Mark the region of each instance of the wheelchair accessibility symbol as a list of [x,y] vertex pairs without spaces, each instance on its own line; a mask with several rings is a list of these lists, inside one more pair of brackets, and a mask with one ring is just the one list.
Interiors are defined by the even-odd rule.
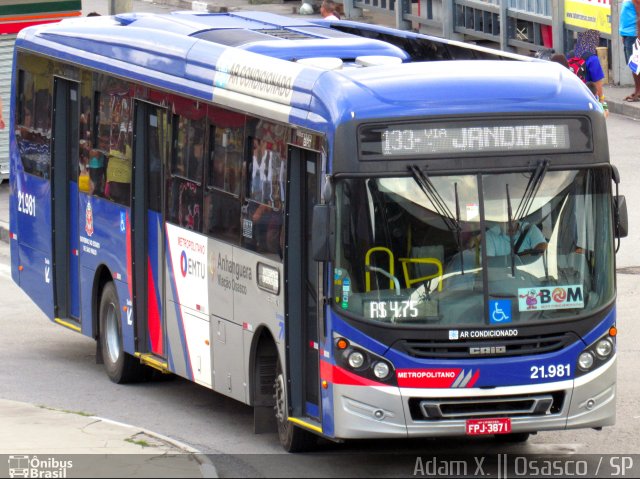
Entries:
[[511,310],[511,300],[489,300],[490,318],[490,324],[501,324],[508,323],[512,321]]

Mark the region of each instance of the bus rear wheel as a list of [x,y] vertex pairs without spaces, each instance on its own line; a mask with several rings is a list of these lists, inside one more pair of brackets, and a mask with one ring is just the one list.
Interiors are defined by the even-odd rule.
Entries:
[[310,450],[314,448],[317,442],[317,437],[313,434],[297,426],[288,420],[288,408],[286,382],[280,362],[278,361],[274,387],[275,411],[279,440],[284,449],[288,452],[302,452]]
[[149,369],[140,364],[135,358],[124,351],[123,344],[120,307],[116,289],[114,283],[110,282],[104,286],[101,298],[99,312],[100,334],[99,338],[103,361],[107,374],[111,381],[119,384],[143,381],[149,377]]

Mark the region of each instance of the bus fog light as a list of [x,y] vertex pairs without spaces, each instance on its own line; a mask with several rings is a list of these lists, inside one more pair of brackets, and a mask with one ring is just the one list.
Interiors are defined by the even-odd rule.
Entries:
[[601,339],[597,344],[595,349],[596,353],[600,358],[605,359],[610,356],[613,350],[613,346],[612,342],[608,339]]
[[590,352],[586,351],[588,352],[584,352],[579,356],[578,361],[578,366],[585,371],[590,369],[593,366],[594,362],[594,358],[593,356]]
[[374,366],[373,371],[375,376],[379,379],[383,379],[387,377],[390,371],[389,367],[386,363],[382,362],[377,362]]
[[361,368],[364,363],[364,355],[358,351],[354,351],[349,355],[348,360],[349,365],[353,368],[356,369]]

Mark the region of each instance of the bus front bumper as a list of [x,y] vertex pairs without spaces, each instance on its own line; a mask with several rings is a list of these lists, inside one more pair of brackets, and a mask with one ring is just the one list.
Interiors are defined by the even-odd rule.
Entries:
[[[466,419],[500,417],[511,417],[511,433],[584,428],[597,428],[615,424],[616,370],[616,357],[595,371],[574,380],[523,386],[503,387],[489,390],[481,389],[414,389],[385,386],[377,387],[368,387],[334,384],[334,430],[336,439],[345,439],[460,436],[466,435]],[[548,402],[551,397],[554,405],[545,414],[494,414],[488,413],[473,416],[449,414],[440,418],[424,417],[425,403],[432,405],[438,410],[438,405],[457,401],[484,402],[489,407],[499,408],[502,402],[511,400],[515,402],[539,399]]]

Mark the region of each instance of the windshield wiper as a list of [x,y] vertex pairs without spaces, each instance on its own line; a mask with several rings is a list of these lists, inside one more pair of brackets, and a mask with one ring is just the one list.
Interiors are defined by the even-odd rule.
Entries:
[[[515,214],[515,218],[512,212],[512,207],[508,182],[506,185],[506,195],[508,210],[508,234],[510,242],[510,251],[512,275],[515,276],[515,256],[516,254],[514,240],[513,236],[518,229],[513,221],[518,221],[528,216],[530,210],[534,200],[538,192],[549,165],[550,161],[546,159],[539,161],[535,169],[528,182]],[[519,233],[523,235],[528,235],[528,229],[525,229]],[[518,244],[518,249],[522,242],[519,237]]]
[[[507,231],[508,236],[510,241],[510,256],[511,262],[512,276],[515,276],[515,256],[516,252],[514,250],[515,248],[513,236],[510,231]],[[512,211],[512,207],[509,189],[509,185],[507,182],[506,186],[506,194],[508,214],[508,228],[511,228],[512,223],[513,219]]]
[[464,264],[462,252],[462,246],[460,220],[460,214],[459,201],[457,189],[457,183],[454,183],[454,191],[456,207],[456,215],[454,216],[437,190],[428,176],[426,172],[422,171],[417,165],[410,165],[408,168],[416,182],[425,195],[430,201],[450,231],[455,232],[455,236],[461,263],[461,273],[464,274]]
[[533,172],[526,187],[515,214],[515,219],[519,220],[527,216],[543,180],[549,165],[550,161],[546,159],[539,161],[534,172]]

